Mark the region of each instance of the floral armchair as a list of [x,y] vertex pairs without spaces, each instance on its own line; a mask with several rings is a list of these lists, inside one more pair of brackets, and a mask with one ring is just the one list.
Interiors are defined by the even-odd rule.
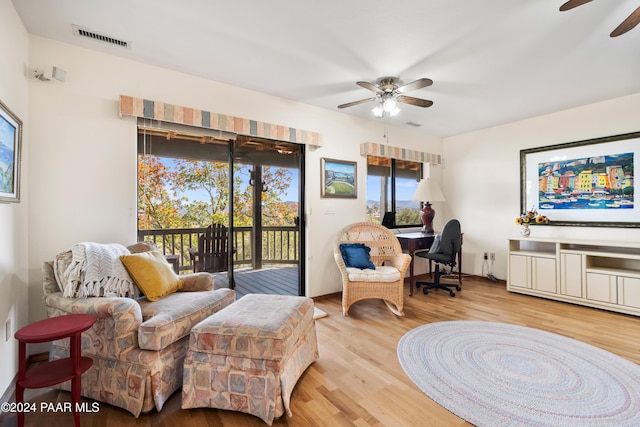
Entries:
[[[82,335],[82,355],[93,358],[93,366],[83,375],[81,395],[125,409],[136,417],[155,408],[159,411],[170,395],[182,386],[183,363],[187,350],[191,328],[202,320],[234,302],[236,293],[229,289],[213,289],[213,276],[207,273],[197,273],[180,276],[183,282],[182,289],[151,302],[147,298],[113,297],[98,297],[72,298],[64,296],[54,273],[54,262],[62,262],[57,256],[56,261],[44,263],[44,300],[49,318],[72,313],[88,313],[97,316],[96,324]],[[69,356],[69,340],[59,340],[52,343],[50,354],[51,361]],[[139,244],[128,247],[133,253],[150,249]],[[70,382],[60,385],[65,389],[70,390]]]

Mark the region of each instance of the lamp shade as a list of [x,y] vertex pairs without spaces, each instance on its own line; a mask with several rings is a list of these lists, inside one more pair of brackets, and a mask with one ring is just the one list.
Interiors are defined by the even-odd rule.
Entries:
[[421,180],[412,198],[412,201],[437,202],[442,202],[446,201],[445,197],[439,187],[428,178],[426,178]]

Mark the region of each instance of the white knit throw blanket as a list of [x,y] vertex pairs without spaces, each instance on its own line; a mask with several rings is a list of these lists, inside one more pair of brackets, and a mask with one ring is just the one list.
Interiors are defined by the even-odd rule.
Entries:
[[139,297],[139,290],[131,278],[119,257],[130,253],[125,246],[118,244],[101,244],[89,242],[75,244],[72,248],[72,261],[64,273],[67,280],[63,295],[67,297],[88,297],[93,296],[116,297]]

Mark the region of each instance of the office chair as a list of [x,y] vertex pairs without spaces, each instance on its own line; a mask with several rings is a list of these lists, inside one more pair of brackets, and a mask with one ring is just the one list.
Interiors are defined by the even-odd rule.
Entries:
[[452,219],[446,223],[441,234],[436,236],[430,250],[416,251],[414,255],[428,259],[436,263],[433,282],[427,282],[419,281],[415,283],[417,288],[423,287],[423,293],[428,294],[428,289],[442,289],[448,291],[451,297],[455,297],[455,292],[448,288],[455,287],[457,291],[461,291],[461,282],[449,284],[440,282],[440,278],[446,273],[440,271],[440,264],[450,267],[452,273],[453,269],[456,265],[456,260],[461,250],[461,227],[458,220]]

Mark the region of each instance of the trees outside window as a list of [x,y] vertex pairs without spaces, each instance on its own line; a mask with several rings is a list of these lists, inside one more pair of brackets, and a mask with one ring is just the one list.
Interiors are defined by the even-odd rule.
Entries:
[[[178,255],[180,271],[191,271],[190,248],[197,247],[199,235],[212,223],[223,224],[231,230],[230,244],[233,249],[233,267],[261,269],[264,264],[298,265],[300,257],[299,211],[300,173],[303,148],[299,145],[238,135],[235,139],[223,139],[218,135],[203,135],[186,133],[189,129],[142,128],[138,130],[138,234],[140,239],[154,242],[163,253]],[[229,161],[234,158],[232,171]]]
[[[140,154],[138,158],[138,226],[139,230],[181,228],[201,228],[213,223],[229,224],[229,165],[224,162],[168,158],[145,154]],[[286,168],[263,166],[262,177],[266,190],[262,196],[263,225],[294,225],[298,209],[298,203],[282,200],[290,190],[292,179],[292,172]],[[235,217],[234,226],[250,226],[252,222],[252,189],[248,184],[250,166],[234,165],[234,203]]]
[[386,212],[391,212],[393,222],[391,227],[400,227],[421,226],[420,213],[420,202],[415,202],[411,200],[421,178],[422,174],[422,164],[420,163],[375,156],[367,156],[367,201],[366,214],[368,220],[381,223]]

